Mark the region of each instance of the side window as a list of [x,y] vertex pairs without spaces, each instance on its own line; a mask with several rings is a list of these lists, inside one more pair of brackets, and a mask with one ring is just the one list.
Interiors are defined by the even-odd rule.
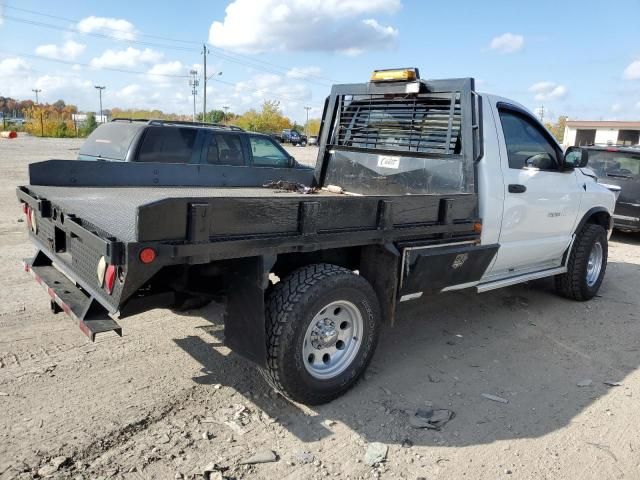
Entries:
[[219,134],[213,133],[207,151],[207,163],[217,165],[245,166],[245,162],[240,137],[234,134]]
[[256,166],[281,167],[289,167],[290,163],[289,156],[278,147],[271,139],[264,137],[260,137],[250,136],[250,142],[253,159],[253,164]]
[[197,129],[191,128],[163,127],[153,126],[147,129],[140,149],[137,161],[142,162],[177,163],[189,163],[192,157],[193,149],[197,134]]
[[531,168],[549,170],[553,170],[558,168],[556,148],[547,139],[541,131],[539,126],[532,122],[524,116],[507,110],[500,110],[500,117],[507,150],[509,167],[515,169]]

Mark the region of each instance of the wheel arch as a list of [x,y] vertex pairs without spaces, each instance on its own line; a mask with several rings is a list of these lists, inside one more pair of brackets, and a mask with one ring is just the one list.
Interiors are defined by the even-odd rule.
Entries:
[[585,213],[575,229],[574,233],[578,233],[584,226],[586,224],[596,224],[602,226],[607,232],[611,231],[613,226],[612,223],[613,218],[609,211],[605,207],[597,206],[590,209]]

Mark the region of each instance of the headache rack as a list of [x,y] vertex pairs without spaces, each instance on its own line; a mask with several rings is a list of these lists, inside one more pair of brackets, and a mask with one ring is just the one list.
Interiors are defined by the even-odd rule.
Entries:
[[475,162],[482,156],[481,103],[474,89],[474,80],[470,78],[444,80],[335,85],[327,99],[323,116],[319,144],[324,160],[317,165],[316,179],[319,184],[337,184],[346,189],[359,193],[375,193],[379,191],[399,193],[475,193]]

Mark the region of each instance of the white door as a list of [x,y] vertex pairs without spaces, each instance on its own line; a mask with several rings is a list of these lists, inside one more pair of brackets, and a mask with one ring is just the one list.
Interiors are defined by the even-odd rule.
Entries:
[[535,118],[518,107],[505,105],[498,107],[496,118],[501,119],[497,128],[502,128],[503,134],[500,147],[501,165],[503,173],[505,194],[503,218],[499,240],[500,246],[496,261],[488,275],[492,277],[498,277],[558,266],[566,249],[570,243],[584,188],[578,183],[575,171],[561,171],[560,166],[563,153],[557,144]]

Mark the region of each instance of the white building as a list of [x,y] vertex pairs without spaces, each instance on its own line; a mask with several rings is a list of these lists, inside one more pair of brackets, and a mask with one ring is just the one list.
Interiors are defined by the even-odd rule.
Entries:
[[640,145],[640,121],[595,121],[567,120],[565,128],[563,143],[565,147],[574,146],[595,144],[610,145]]
[[[72,114],[72,120],[75,122],[79,122],[81,123],[86,122],[87,118],[87,114],[85,113],[81,113],[77,114]],[[107,115],[101,115],[95,114],[95,118],[97,123],[106,123],[108,120]]]

